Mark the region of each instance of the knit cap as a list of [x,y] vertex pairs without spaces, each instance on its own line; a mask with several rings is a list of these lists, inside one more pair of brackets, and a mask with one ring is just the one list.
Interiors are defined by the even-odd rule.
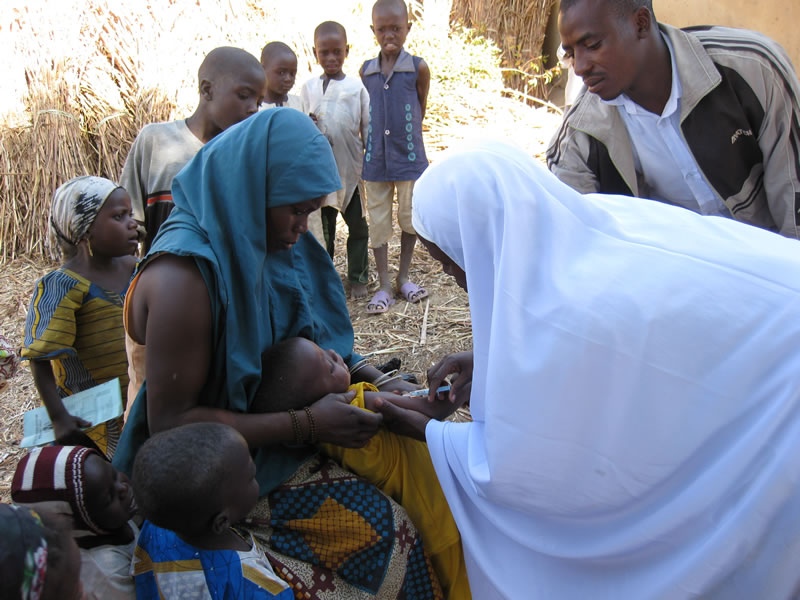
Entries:
[[102,457],[100,453],[95,450],[79,446],[63,446],[55,445],[34,449],[18,463],[12,483],[11,496],[14,502],[26,504],[60,502],[68,504],[76,530],[88,530],[98,534],[108,534],[94,523],[86,508],[85,487],[85,461],[93,454]]

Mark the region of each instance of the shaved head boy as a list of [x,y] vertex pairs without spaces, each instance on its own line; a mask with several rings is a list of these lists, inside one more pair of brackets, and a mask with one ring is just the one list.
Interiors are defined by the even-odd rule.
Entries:
[[[199,67],[198,74],[199,103],[193,114],[186,119],[146,125],[135,139],[127,157],[119,183],[130,195],[134,217],[146,230],[142,251],[147,253],[161,226],[173,208],[171,185],[173,178],[194,156],[202,146],[226,129],[257,112],[265,94],[266,78],[259,62],[253,55],[241,49],[232,47],[220,47],[210,51]],[[130,338],[126,338],[130,381],[128,391],[131,407],[145,376],[144,359],[144,346],[136,345]]]
[[258,60],[251,54],[242,49],[231,47],[220,47],[213,50],[205,57],[198,70],[199,103],[194,113],[188,118],[166,123],[151,124],[144,127],[130,149],[119,183],[131,196],[134,218],[145,226],[146,234],[143,251],[147,252],[160,227],[172,209],[171,183],[173,178],[204,144],[229,127],[256,112],[265,92],[266,80]]
[[205,143],[232,125],[255,113],[265,93],[266,80],[260,64],[253,55],[241,49],[233,47],[220,47],[211,51],[202,62],[198,72],[200,103],[194,114],[186,120],[189,129]]
[[286,106],[300,110],[301,104],[299,97],[289,95],[289,91],[294,87],[297,71],[297,57],[293,50],[283,42],[275,41],[264,46],[261,55],[261,66],[266,77],[265,107]]

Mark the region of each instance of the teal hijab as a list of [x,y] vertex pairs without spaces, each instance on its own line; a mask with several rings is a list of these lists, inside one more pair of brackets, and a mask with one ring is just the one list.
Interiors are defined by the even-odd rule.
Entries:
[[[214,328],[212,367],[200,404],[246,413],[261,379],[261,353],[276,342],[295,336],[308,337],[324,348],[333,348],[349,362],[354,361],[352,328],[341,281],[326,251],[307,231],[290,250],[267,253],[267,208],[299,203],[328,194],[341,187],[330,144],[307,116],[293,109],[278,108],[261,112],[232,127],[205,145],[174,179],[172,189],[175,208],[162,227],[140,269],[161,253],[194,257],[209,290]],[[262,494],[290,476],[311,450],[274,446],[258,449],[255,457]],[[135,451],[146,438],[146,400],[146,382],[132,408],[113,463],[129,473]]]

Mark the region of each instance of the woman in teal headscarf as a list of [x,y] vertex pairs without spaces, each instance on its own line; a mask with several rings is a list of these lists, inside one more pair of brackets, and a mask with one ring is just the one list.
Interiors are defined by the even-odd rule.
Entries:
[[[146,343],[146,379],[131,410],[113,462],[128,474],[137,449],[151,433],[192,422],[215,421],[234,426],[253,448],[262,498],[251,521],[278,573],[294,586],[322,599],[343,593],[352,598],[386,596],[388,589],[407,596],[414,585],[440,593],[421,544],[404,512],[374,487],[319,456],[311,442],[328,442],[350,447],[361,447],[376,432],[382,417],[350,406],[351,394],[328,394],[303,411],[249,415],[248,409],[261,380],[261,353],[280,340],[301,335],[326,348],[334,348],[351,366],[360,358],[353,353],[353,333],[341,282],[326,251],[307,231],[307,217],[340,183],[330,145],[306,115],[288,108],[259,112],[209,142],[172,182],[175,207],[140,267],[128,293],[125,312],[128,333],[137,343]],[[373,380],[381,374],[370,366],[356,371],[353,380]]]

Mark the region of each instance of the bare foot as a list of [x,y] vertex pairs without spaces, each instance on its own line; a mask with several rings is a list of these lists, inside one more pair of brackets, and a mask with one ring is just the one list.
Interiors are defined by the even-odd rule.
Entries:
[[358,299],[365,298],[368,293],[366,284],[359,283],[351,283],[351,287],[350,294],[351,299]]

